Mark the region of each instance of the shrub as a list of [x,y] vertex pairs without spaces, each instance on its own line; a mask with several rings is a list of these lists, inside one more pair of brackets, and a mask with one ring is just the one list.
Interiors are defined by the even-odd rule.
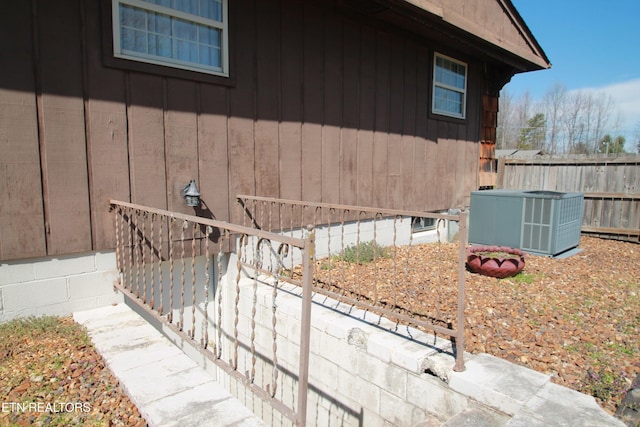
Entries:
[[388,247],[379,246],[375,241],[370,241],[368,242],[362,242],[356,245],[352,245],[345,248],[342,254],[334,256],[333,259],[349,263],[364,264],[371,262],[376,259],[381,258],[390,258]]

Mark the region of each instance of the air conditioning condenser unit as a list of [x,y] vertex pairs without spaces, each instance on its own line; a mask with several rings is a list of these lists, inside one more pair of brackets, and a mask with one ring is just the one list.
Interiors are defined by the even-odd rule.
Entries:
[[526,252],[539,255],[555,256],[578,246],[580,239],[583,211],[584,193],[567,193],[551,191],[500,190],[475,191],[471,193],[469,220],[469,243],[476,244],[506,246],[520,249]]

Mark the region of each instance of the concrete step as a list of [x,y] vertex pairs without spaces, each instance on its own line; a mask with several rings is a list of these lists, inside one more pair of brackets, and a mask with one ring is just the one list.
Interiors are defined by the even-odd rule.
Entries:
[[552,383],[549,376],[487,354],[479,354],[466,360],[466,370],[462,372],[453,372],[450,377],[449,385],[452,389],[472,398],[511,417],[504,427],[572,426],[624,427],[624,423],[604,411],[597,403],[594,398],[571,389]]
[[149,425],[153,427],[198,427],[202,426],[217,427],[235,426],[248,427],[261,427],[267,425],[223,388],[210,373],[201,368],[190,358],[141,317],[124,304],[73,313],[74,320],[86,327],[94,345]]

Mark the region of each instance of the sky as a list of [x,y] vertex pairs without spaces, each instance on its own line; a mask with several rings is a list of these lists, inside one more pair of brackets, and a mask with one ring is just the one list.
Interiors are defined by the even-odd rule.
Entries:
[[599,0],[512,0],[512,2],[543,49],[552,65],[551,69],[518,74],[503,88],[517,98],[528,91],[534,100],[539,100],[557,83],[563,84],[570,91],[577,90],[603,92],[611,96],[619,111],[622,125],[620,132],[630,143],[640,127],[640,0],[613,0],[606,2]]

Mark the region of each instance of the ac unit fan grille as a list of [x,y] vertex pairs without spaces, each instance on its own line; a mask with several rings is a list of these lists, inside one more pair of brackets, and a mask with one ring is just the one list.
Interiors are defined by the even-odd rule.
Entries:
[[551,200],[538,198],[524,198],[524,213],[522,243],[522,249],[540,252],[549,252],[551,245],[551,219],[553,215],[553,209],[554,205]]

